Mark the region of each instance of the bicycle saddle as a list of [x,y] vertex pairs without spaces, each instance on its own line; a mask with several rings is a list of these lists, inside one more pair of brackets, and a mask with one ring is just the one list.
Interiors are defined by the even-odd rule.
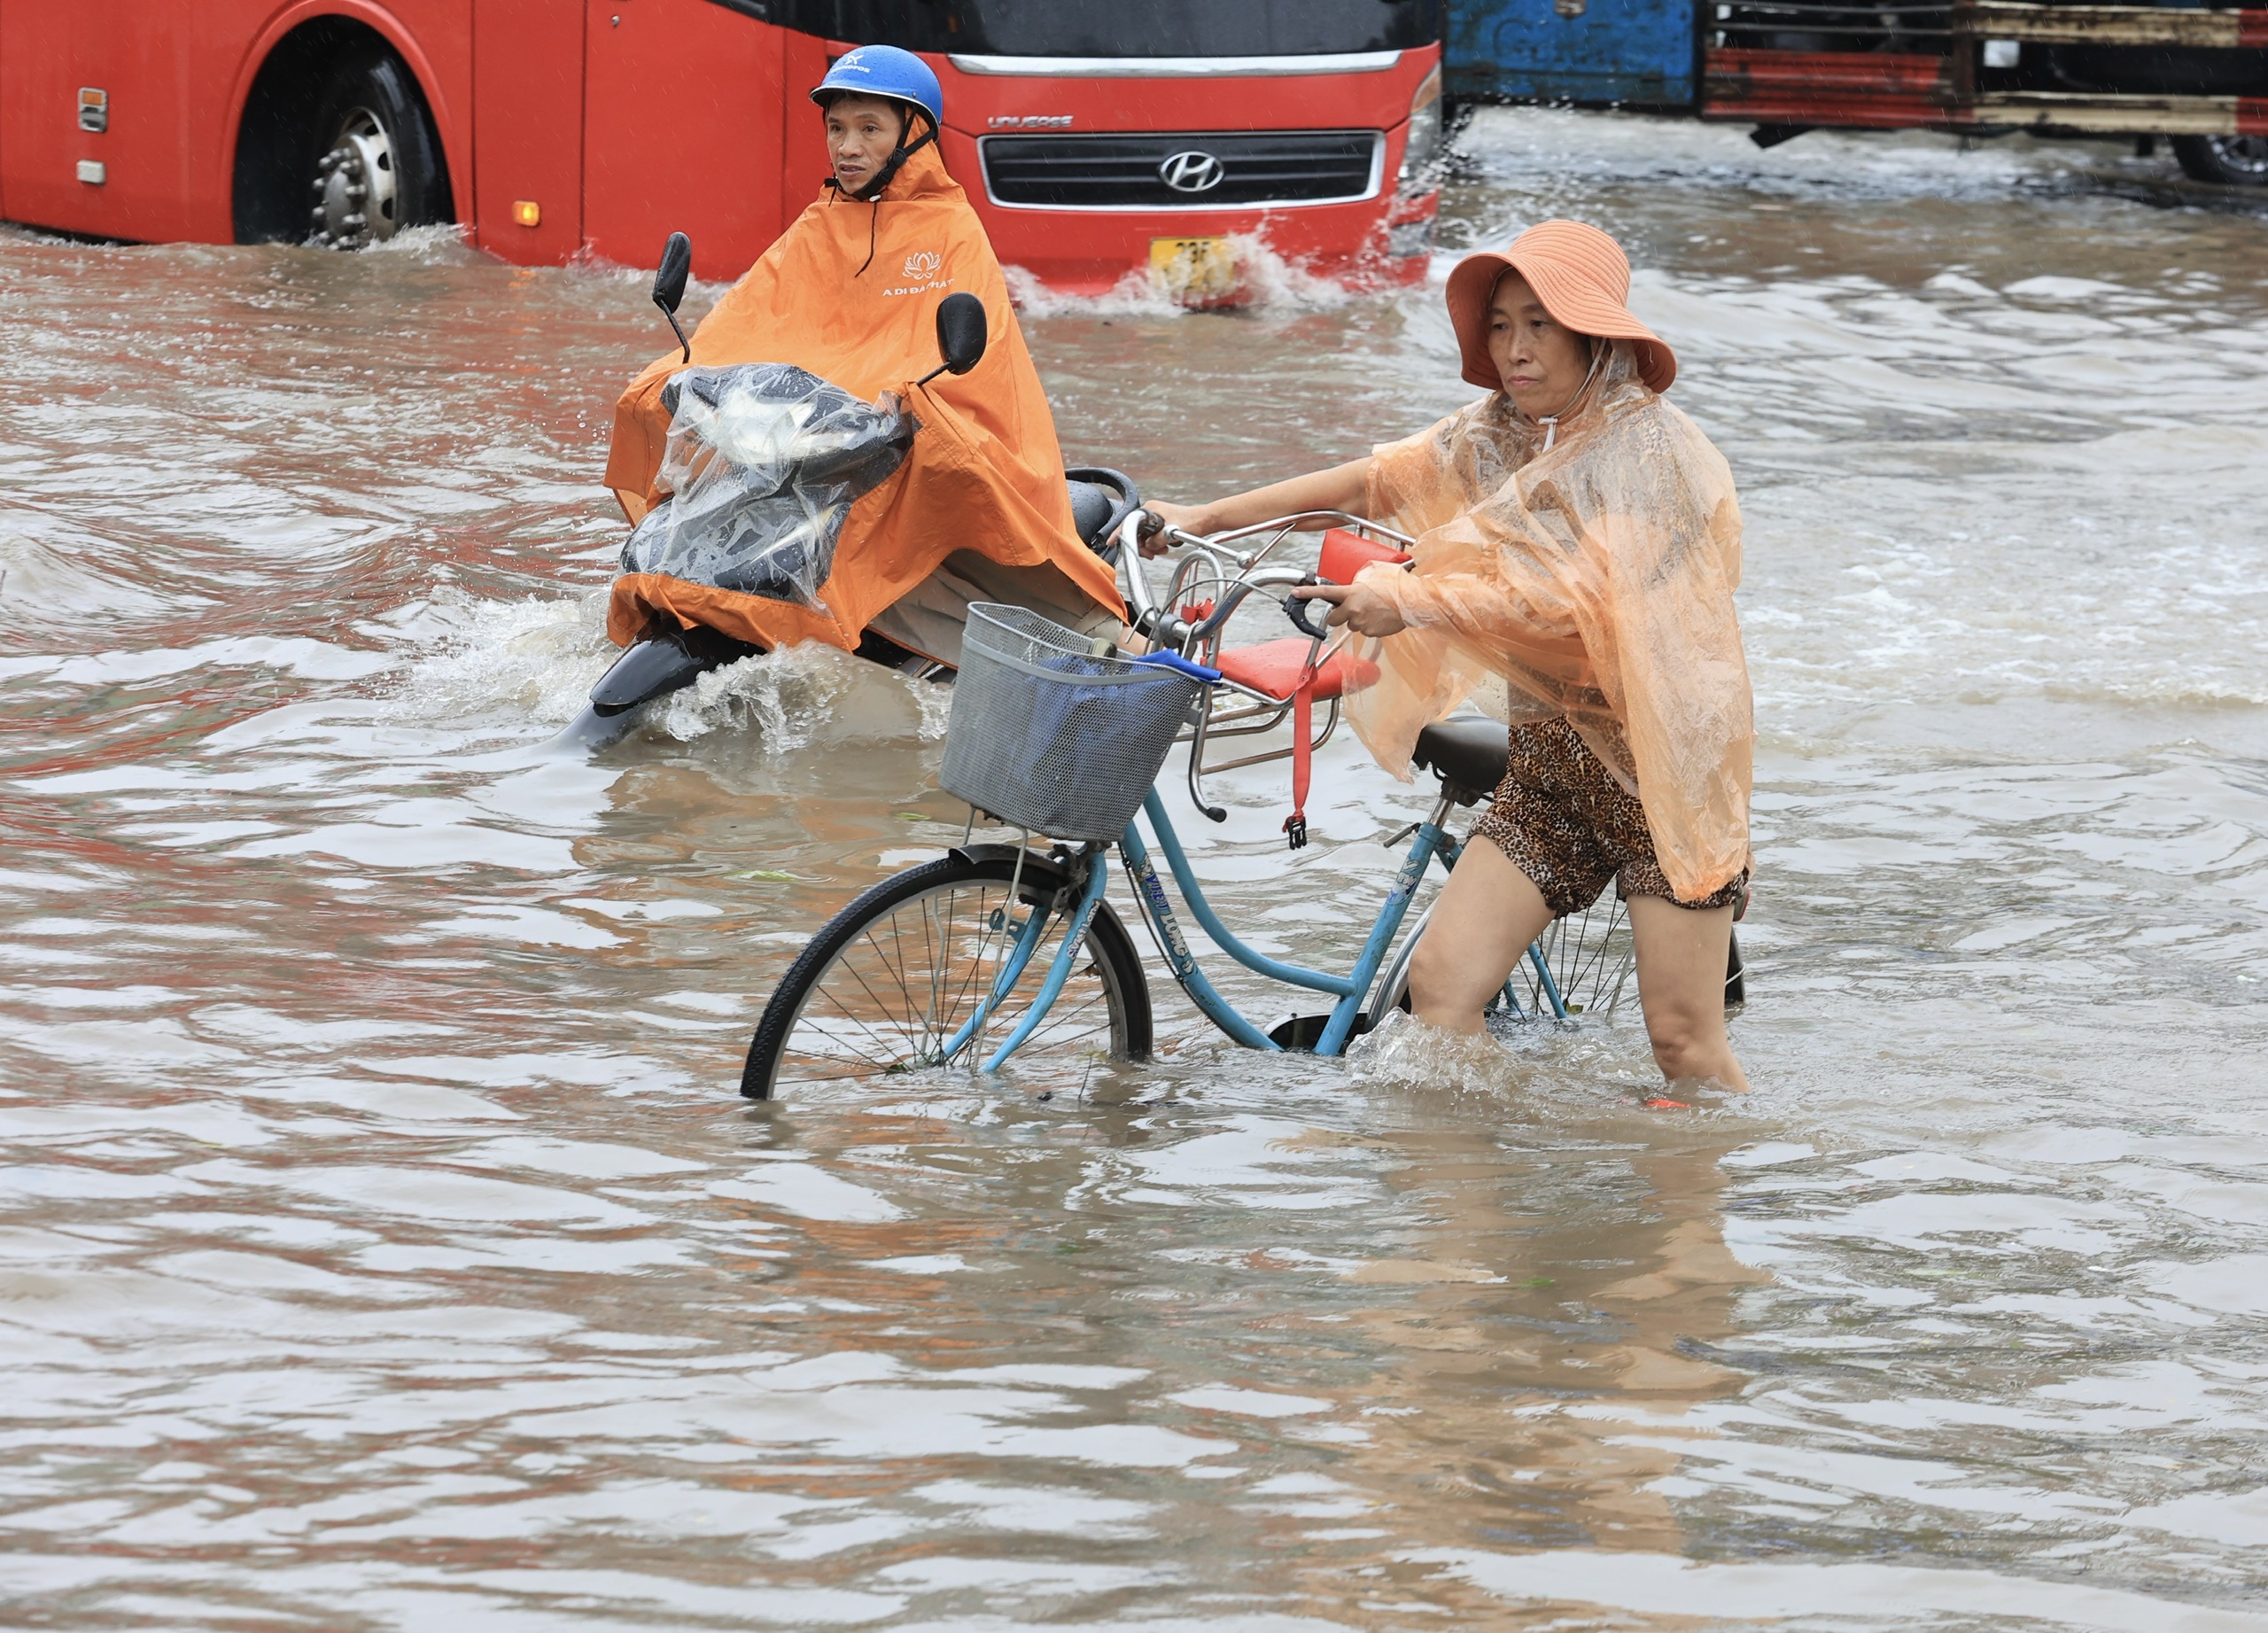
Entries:
[[1489,719],[1462,719],[1432,724],[1421,729],[1412,752],[1415,764],[1439,775],[1458,805],[1471,805],[1488,796],[1503,779],[1509,765],[1509,735],[1505,726]]

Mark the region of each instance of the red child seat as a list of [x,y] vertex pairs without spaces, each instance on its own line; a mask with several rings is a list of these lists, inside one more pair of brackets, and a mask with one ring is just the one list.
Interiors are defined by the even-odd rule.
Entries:
[[[1293,636],[1249,646],[1223,649],[1217,655],[1216,665],[1229,680],[1280,702],[1289,699],[1303,677],[1315,643],[1306,637]],[[1324,700],[1340,697],[1351,680],[1357,685],[1368,685],[1378,678],[1377,665],[1365,661],[1351,661],[1346,651],[1332,652],[1319,666],[1314,678],[1313,696]]]
[[1401,564],[1411,561],[1410,555],[1390,545],[1367,538],[1346,528],[1332,528],[1324,533],[1316,576],[1323,582],[1337,585],[1350,585],[1363,568],[1380,563]]
[[[1343,649],[1333,649],[1311,669],[1318,647],[1314,640],[1295,636],[1219,652],[1213,661],[1227,680],[1292,707],[1293,813],[1283,826],[1292,849],[1301,849],[1309,842],[1304,811],[1311,769],[1312,705],[1317,699],[1336,700],[1352,685],[1367,686],[1379,678],[1375,664],[1353,658]],[[1321,582],[1348,586],[1362,570],[1378,563],[1405,564],[1411,559],[1408,554],[1345,528],[1333,528],[1324,533],[1316,577]]]
[[[1297,636],[1221,651],[1215,662],[1228,680],[1280,702],[1290,699],[1304,677],[1314,643]],[[1406,553],[1344,528],[1332,528],[1324,534],[1317,576],[1321,582],[1348,585],[1363,568],[1378,563],[1402,564],[1411,559]],[[1353,660],[1342,650],[1332,653],[1318,667],[1313,679],[1312,697],[1327,701],[1341,696],[1350,685],[1367,686],[1378,678],[1376,665]]]

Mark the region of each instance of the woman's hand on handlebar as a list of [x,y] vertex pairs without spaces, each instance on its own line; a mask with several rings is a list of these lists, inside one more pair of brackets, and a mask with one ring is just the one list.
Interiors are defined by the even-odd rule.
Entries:
[[1327,622],[1332,627],[1349,626],[1355,634],[1379,639],[1398,633],[1407,626],[1403,617],[1390,600],[1376,589],[1359,584],[1352,586],[1315,585],[1293,588],[1291,595],[1303,601],[1324,601],[1333,607]]
[[[1205,507],[1180,505],[1149,500],[1142,509],[1168,525],[1189,533],[1204,533],[1218,530],[1210,524],[1208,509]],[[1161,530],[1144,529],[1139,539],[1140,554],[1147,559],[1166,554],[1170,546]]]

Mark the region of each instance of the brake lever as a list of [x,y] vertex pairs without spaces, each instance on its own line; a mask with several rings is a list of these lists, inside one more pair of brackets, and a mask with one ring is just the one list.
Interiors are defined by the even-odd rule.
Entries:
[[[1319,626],[1310,621],[1311,616],[1309,610],[1314,603],[1293,595],[1285,595],[1281,603],[1286,616],[1296,628],[1314,640],[1320,642],[1330,638],[1327,626]],[[1306,587],[1318,584],[1318,579],[1311,573],[1301,579],[1298,587]]]

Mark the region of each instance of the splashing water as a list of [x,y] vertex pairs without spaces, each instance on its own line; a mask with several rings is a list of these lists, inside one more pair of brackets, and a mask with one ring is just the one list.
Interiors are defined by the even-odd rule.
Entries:
[[386,691],[387,718],[478,719],[501,724],[563,725],[579,712],[593,686],[619,652],[605,636],[606,596],[603,593],[504,602],[476,598],[455,586],[444,586],[429,600],[399,610],[383,622],[415,642]]
[[[1278,252],[1259,232],[1230,235],[1239,272],[1240,307],[1272,314],[1334,311],[1365,297],[1363,276],[1342,281],[1321,275]],[[1107,292],[1082,294],[1050,288],[1025,268],[1010,265],[1003,269],[1017,309],[1032,320],[1061,316],[1169,318],[1194,311],[1179,299],[1153,268],[1130,269]]]
[[1410,1014],[1394,1009],[1348,1050],[1350,1083],[1361,1087],[1502,1097],[1518,1087],[1523,1076],[1514,1055],[1487,1031],[1464,1035],[1433,1026]]
[[804,642],[769,654],[753,656],[711,672],[657,705],[653,719],[656,728],[676,742],[688,743],[720,730],[746,730],[771,755],[792,755],[813,747],[891,740],[936,741],[943,737],[951,705],[951,688],[889,671],[822,643]]

